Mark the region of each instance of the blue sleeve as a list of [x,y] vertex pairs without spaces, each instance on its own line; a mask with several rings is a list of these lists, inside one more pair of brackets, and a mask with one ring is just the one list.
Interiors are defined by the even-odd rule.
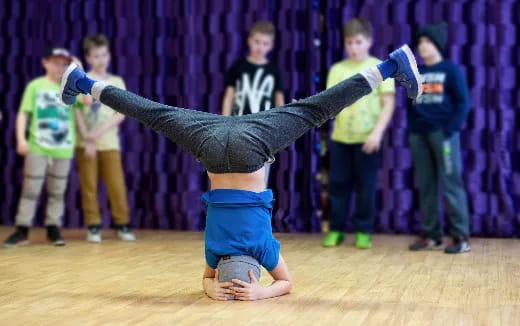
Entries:
[[272,240],[268,242],[268,244],[264,247],[261,259],[259,259],[259,262],[266,270],[271,271],[278,265],[280,248],[280,244],[276,239],[272,238]]
[[469,91],[465,77],[460,68],[455,65],[451,75],[449,86],[449,91],[453,100],[453,116],[445,127],[445,133],[449,136],[461,130],[471,108]]
[[209,247],[205,247],[205,256],[207,265],[213,269],[216,269],[218,265],[219,259],[220,257],[212,253],[208,248]]

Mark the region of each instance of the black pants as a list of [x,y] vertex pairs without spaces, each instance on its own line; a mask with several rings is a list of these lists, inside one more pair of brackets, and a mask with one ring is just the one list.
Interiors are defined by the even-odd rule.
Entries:
[[349,215],[352,193],[354,193],[356,198],[356,208],[353,218],[355,232],[373,233],[376,216],[376,204],[377,174],[380,164],[381,152],[367,154],[362,151],[363,144],[344,144],[336,142],[331,142],[330,155],[329,192],[330,214],[330,231],[344,231],[347,219]]

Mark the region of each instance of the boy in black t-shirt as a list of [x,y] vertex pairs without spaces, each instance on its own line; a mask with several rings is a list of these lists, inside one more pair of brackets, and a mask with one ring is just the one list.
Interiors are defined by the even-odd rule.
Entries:
[[[235,61],[226,73],[225,77],[226,89],[222,106],[222,114],[226,116],[239,116],[268,110],[274,107],[278,107],[284,105],[283,84],[278,67],[274,64],[269,62],[266,55],[272,50],[274,42],[275,30],[273,24],[267,21],[259,21],[252,26],[248,39],[249,56]],[[266,163],[266,185],[269,177],[269,167],[270,163]]]

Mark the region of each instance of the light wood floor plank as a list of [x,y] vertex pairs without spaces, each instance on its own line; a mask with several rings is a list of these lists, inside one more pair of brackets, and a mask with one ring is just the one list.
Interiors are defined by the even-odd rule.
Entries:
[[[84,241],[85,230],[64,230],[67,246],[60,249],[46,244],[43,229],[32,229],[28,247],[0,250],[0,321],[8,321],[10,325],[276,325],[520,325],[520,241],[513,239],[472,239],[472,253],[462,255],[446,255],[441,252],[410,252],[405,250],[412,237],[381,235],[375,236],[373,250],[357,250],[352,245],[352,235],[339,248],[320,248],[321,234],[278,234],[284,255],[295,281],[294,292],[287,296],[256,302],[216,302],[204,297],[201,288],[201,276],[205,262],[203,258],[203,234],[194,232],[138,231],[139,240],[133,244],[117,241],[112,231],[105,230],[103,244],[91,244]],[[13,228],[1,227],[0,238],[6,238]],[[263,269],[261,284],[270,284],[270,279]]]

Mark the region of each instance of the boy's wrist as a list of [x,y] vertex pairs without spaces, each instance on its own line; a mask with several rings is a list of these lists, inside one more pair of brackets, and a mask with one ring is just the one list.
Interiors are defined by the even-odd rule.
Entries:
[[102,133],[100,129],[93,129],[86,132],[85,137],[86,138],[90,140],[94,141],[101,136]]
[[211,285],[212,284],[209,284],[208,280],[211,280],[208,278],[203,278],[203,288],[205,293],[209,295],[209,289]]
[[382,131],[377,128],[376,128],[371,132],[371,136],[381,138],[383,133],[382,132]]
[[270,297],[269,292],[269,287],[273,285],[265,286],[259,285],[257,295],[255,299],[258,300],[260,300],[265,299]]
[[207,277],[203,279],[203,285],[204,291],[206,295],[213,299],[218,299],[216,298],[214,282],[214,278],[211,278]]

